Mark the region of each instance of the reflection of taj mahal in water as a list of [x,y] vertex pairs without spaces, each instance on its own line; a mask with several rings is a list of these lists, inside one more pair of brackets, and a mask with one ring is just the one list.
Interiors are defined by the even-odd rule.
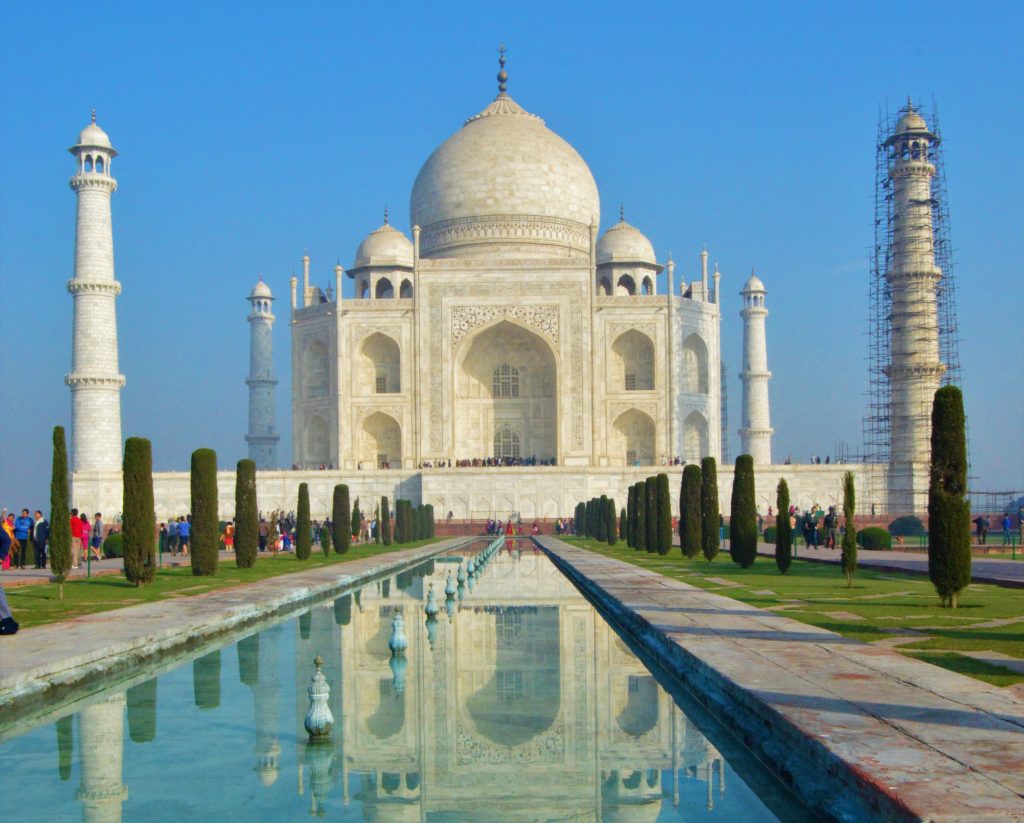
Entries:
[[[388,821],[459,820],[647,821],[656,819],[664,803],[678,802],[684,781],[700,781],[701,807],[712,808],[726,785],[721,756],[581,594],[542,555],[525,552],[496,556],[481,579],[463,588],[445,611],[444,579],[455,563],[432,562],[313,609],[296,621],[294,716],[283,705],[288,693],[280,667],[287,625],[272,627],[239,643],[239,676],[253,696],[255,736],[250,765],[230,778],[256,787],[256,802],[265,793],[296,792],[294,811],[326,812],[331,806],[361,804],[364,819]],[[80,711],[82,787],[78,794],[87,823],[118,822],[128,790],[122,783],[125,696],[123,692]],[[312,658],[322,654],[336,723],[329,745],[308,744],[302,727]],[[220,708],[220,652],[194,660],[195,704],[206,709]],[[409,644],[403,667],[394,664],[387,647],[394,610],[404,613]],[[155,684],[150,705],[127,699],[132,740],[149,710],[155,739]],[[442,605],[437,623],[428,630],[422,607],[431,581]],[[298,774],[282,774],[284,761],[296,764]],[[224,678],[233,670],[225,654]]]

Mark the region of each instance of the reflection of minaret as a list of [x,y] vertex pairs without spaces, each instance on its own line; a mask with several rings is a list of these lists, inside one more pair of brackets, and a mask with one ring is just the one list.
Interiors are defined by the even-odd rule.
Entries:
[[79,715],[81,785],[76,797],[82,804],[84,823],[115,823],[122,818],[122,804],[127,796],[127,789],[122,782],[122,765],[124,726],[125,696],[123,691],[82,709]]
[[278,778],[280,767],[279,763],[281,748],[278,737],[281,687],[279,678],[278,647],[281,630],[280,626],[273,626],[260,634],[258,678],[253,690],[256,737],[255,752],[257,756],[257,764],[253,769],[258,773],[261,784],[265,787],[271,786]]

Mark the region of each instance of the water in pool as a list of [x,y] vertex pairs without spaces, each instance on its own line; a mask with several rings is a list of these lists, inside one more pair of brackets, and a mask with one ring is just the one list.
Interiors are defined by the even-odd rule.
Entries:
[[[684,712],[612,627],[532,543],[513,541],[468,576],[467,563],[488,543],[478,543],[261,629],[127,688],[121,685],[73,701],[29,729],[0,724],[0,818],[12,821],[279,821],[304,819],[311,814],[335,820],[432,821],[661,821],[799,819],[807,813],[704,716]],[[328,744],[310,744],[304,726],[315,656],[322,657],[335,724]],[[403,614],[409,649],[394,657],[388,648],[395,612]],[[431,583],[439,606],[437,619],[427,620],[424,609]],[[449,573],[456,594],[444,595]]]

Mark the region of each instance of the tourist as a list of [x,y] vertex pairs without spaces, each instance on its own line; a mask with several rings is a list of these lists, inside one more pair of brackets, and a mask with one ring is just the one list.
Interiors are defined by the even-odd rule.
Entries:
[[[2,587],[0,587],[0,635],[11,635],[16,634],[19,628],[19,624],[14,619],[8,602]],[[4,552],[9,552],[10,548],[9,544],[4,549],[4,542],[6,535],[0,535],[0,554],[7,556]]]
[[25,568],[25,562],[28,552],[33,522],[30,516],[28,508],[23,508],[20,515],[14,521],[14,536],[19,545],[16,555],[14,557],[14,562],[17,568],[21,569]]
[[223,539],[225,550],[229,552],[234,552],[234,540],[235,528],[232,521],[228,521],[226,524]]
[[79,569],[81,565],[83,542],[82,522],[79,516],[79,512],[77,508],[72,508],[70,518],[71,544],[71,562],[72,568]]
[[189,554],[189,549],[191,529],[190,515],[187,517],[179,517],[178,528],[178,533],[179,545],[182,556],[187,557]]
[[41,510],[35,510],[35,521],[32,533],[32,542],[34,550],[35,569],[44,569],[47,563],[46,550],[49,534],[49,525],[43,516]]
[[6,570],[10,567],[11,559],[11,553],[13,549],[14,542],[13,533],[13,524],[8,524],[8,518],[4,517],[0,523],[0,569]]
[[173,556],[177,556],[180,544],[179,529],[177,518],[171,517],[168,523],[167,530],[167,546]]
[[989,522],[983,512],[974,521],[976,528],[976,534],[978,545],[985,545],[989,526]]
[[87,562],[90,556],[90,541],[91,529],[88,516],[86,512],[82,511],[79,515],[80,528],[82,545],[82,552],[83,562]]
[[838,545],[837,541],[838,533],[838,523],[839,519],[835,506],[830,506],[828,513],[825,518],[825,527],[827,532],[826,543],[826,548],[836,549]]
[[1002,521],[1003,537],[1003,546],[1011,545],[1011,537],[1012,521],[1008,512],[1004,514]]
[[101,548],[103,543],[104,535],[104,526],[100,512],[95,513],[90,535],[90,549],[93,559],[98,561],[102,560]]
[[540,528],[536,520],[531,527],[531,534],[535,536],[540,533]]
[[269,526],[266,520],[261,517],[260,519],[258,531],[258,544],[260,552],[266,552],[267,548],[269,532]]

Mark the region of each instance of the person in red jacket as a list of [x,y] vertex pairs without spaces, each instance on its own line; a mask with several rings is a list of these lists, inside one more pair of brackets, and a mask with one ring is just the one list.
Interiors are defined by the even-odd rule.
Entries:
[[88,527],[82,523],[77,508],[72,508],[70,518],[71,542],[71,564],[72,568],[79,568],[81,564],[82,551],[84,532]]

